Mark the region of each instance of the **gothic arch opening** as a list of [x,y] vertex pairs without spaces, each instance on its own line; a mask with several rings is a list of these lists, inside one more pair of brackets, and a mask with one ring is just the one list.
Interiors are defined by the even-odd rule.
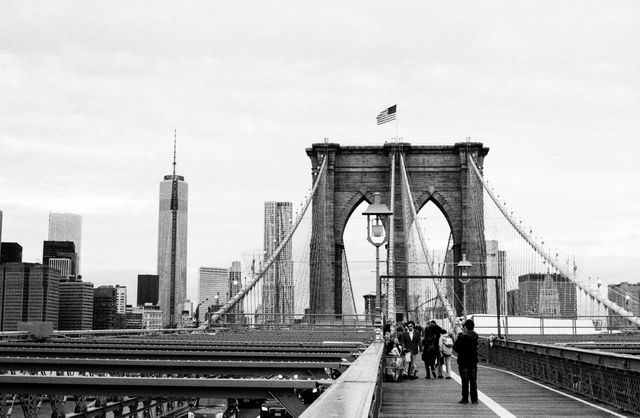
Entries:
[[[342,238],[345,252],[348,263],[348,268],[353,298],[356,310],[359,315],[365,314],[365,296],[375,294],[375,247],[367,241],[367,230],[366,217],[362,214],[370,204],[364,198],[355,208],[348,217],[343,232]],[[386,251],[383,245],[380,249],[380,274],[385,274],[386,270]],[[348,299],[347,295],[343,294],[343,300]]]
[[[450,223],[442,209],[432,200],[428,200],[419,210],[410,230],[407,250],[411,260],[416,260],[408,265],[408,274],[423,275],[435,275],[452,274],[452,229]],[[433,280],[427,279],[415,279],[408,282],[407,297],[407,309],[409,316],[413,319],[422,323],[430,318],[438,318],[442,313],[441,304],[436,302],[437,294]],[[423,240],[429,254],[425,256],[417,230],[418,224],[421,229]]]

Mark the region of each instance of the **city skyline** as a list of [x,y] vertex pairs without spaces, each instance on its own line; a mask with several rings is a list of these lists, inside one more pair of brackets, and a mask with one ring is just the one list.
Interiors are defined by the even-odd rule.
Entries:
[[[325,139],[346,145],[381,144],[396,136],[414,144],[450,144],[471,138],[490,148],[484,167],[487,178],[505,200],[540,237],[576,257],[579,275],[598,277],[606,284],[638,281],[634,268],[640,261],[640,167],[634,162],[640,131],[640,86],[636,77],[640,52],[634,42],[640,35],[635,19],[640,9],[635,2],[564,2],[557,4],[487,2],[483,4],[420,4],[391,9],[385,4],[354,3],[315,9],[289,2],[286,15],[269,5],[256,5],[241,14],[232,4],[169,6],[170,11],[153,10],[145,4],[109,7],[92,4],[77,10],[69,4],[47,5],[7,4],[0,20],[0,81],[3,122],[0,127],[0,209],[3,213],[2,240],[22,244],[24,262],[41,261],[49,212],[73,212],[83,216],[82,265],[84,279],[98,286],[120,284],[135,289],[137,274],[157,274],[157,183],[171,162],[173,131],[177,129],[180,171],[190,182],[188,298],[196,300],[198,266],[227,265],[262,242],[264,201],[291,201],[296,207],[311,185],[311,167],[304,148]],[[347,242],[352,275],[370,277],[374,254],[360,226],[348,227],[356,232]],[[375,125],[375,115],[397,103],[397,124]],[[358,17],[348,24],[343,16]]]

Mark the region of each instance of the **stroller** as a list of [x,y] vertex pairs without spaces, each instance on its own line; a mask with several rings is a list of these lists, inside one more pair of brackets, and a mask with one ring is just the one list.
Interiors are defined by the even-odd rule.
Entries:
[[402,375],[404,371],[404,356],[388,355],[384,357],[385,364],[384,373],[385,379],[389,380],[396,381],[400,380]]

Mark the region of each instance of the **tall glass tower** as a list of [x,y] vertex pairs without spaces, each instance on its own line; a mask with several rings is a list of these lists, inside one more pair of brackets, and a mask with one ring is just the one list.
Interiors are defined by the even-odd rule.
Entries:
[[68,213],[50,213],[49,218],[48,241],[72,241],[75,245],[75,251],[77,258],[75,264],[75,269],[74,274],[78,275],[80,274],[81,246],[82,224],[82,219],[81,215]]
[[174,327],[179,321],[183,305],[186,300],[187,254],[187,234],[188,184],[184,181],[184,177],[176,174],[176,145],[174,135],[173,174],[164,176],[164,180],[160,184],[159,211],[158,246],[159,305],[162,312],[163,327]]
[[[293,322],[294,304],[293,270],[292,255],[292,245],[290,240],[280,254],[278,258],[268,269],[263,280],[262,302],[264,317],[264,322],[289,323]],[[270,201],[265,203],[264,222],[264,256],[266,262],[289,234],[292,224],[292,202],[276,202]]]
[[229,269],[216,267],[199,267],[199,296],[198,303],[201,304],[198,312],[200,324],[204,324],[206,313],[210,311],[215,313],[223,305],[227,303],[229,299]]

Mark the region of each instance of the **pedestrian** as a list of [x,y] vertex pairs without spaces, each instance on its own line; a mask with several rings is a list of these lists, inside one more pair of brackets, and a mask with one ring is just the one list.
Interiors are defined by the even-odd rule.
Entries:
[[392,345],[393,343],[393,347],[391,350],[389,355],[395,357],[395,363],[396,367],[403,367],[403,359],[401,355],[401,349],[400,344],[397,338],[393,340]]
[[432,319],[428,323],[428,328],[430,332],[434,335],[436,348],[436,369],[438,378],[443,378],[443,359],[441,355],[439,347],[440,345],[440,336],[447,333],[444,329],[437,325],[436,321]]
[[478,356],[477,351],[478,335],[474,330],[474,324],[473,320],[469,319],[464,322],[463,326],[464,332],[459,334],[453,346],[453,350],[458,354],[457,361],[460,375],[462,382],[462,399],[458,402],[466,405],[471,397],[471,403],[477,404],[478,400],[477,383],[477,370]]
[[[444,371],[443,373],[447,379],[451,379],[451,359],[453,348],[453,337],[452,333],[448,333],[448,334],[441,336],[439,345],[440,353],[444,367]],[[440,371],[442,372],[442,367]]]
[[393,347],[393,341],[390,330],[384,333],[383,341],[384,343],[384,354],[388,356]]
[[422,341],[422,358],[425,364],[426,373],[425,378],[430,380],[430,375],[433,374],[433,377],[436,378],[435,363],[437,358],[438,347],[435,336],[430,328],[431,327],[426,327],[423,340]]
[[405,356],[404,375],[412,379],[417,378],[416,366],[415,362],[416,358],[420,351],[420,346],[421,336],[419,332],[414,329],[415,325],[414,321],[407,321],[407,329],[404,333],[400,334],[399,342],[403,347],[405,351]]

